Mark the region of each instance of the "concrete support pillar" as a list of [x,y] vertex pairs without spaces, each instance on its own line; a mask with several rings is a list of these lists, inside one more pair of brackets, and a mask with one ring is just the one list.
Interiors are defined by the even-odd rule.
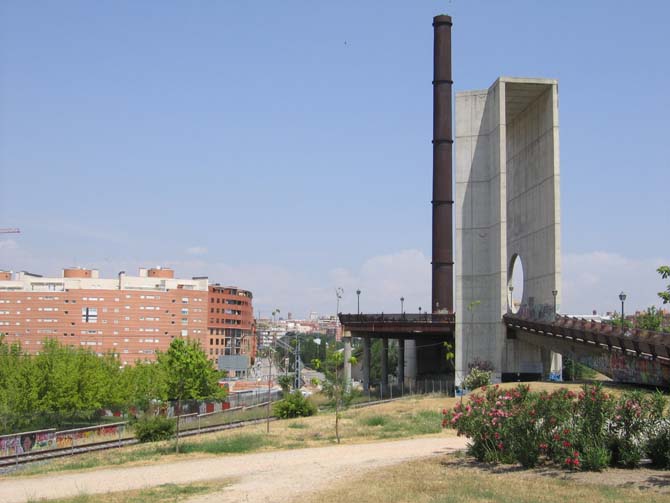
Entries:
[[542,366],[542,380],[548,380],[550,375],[551,369],[552,357],[552,352],[547,349],[541,348],[540,350]]
[[397,369],[398,383],[402,385],[404,383],[405,371],[405,347],[403,339],[398,339],[398,360]]
[[416,341],[413,339],[406,339],[405,342],[405,377],[411,380],[415,380],[417,376],[417,369],[416,346]]
[[382,341],[381,366],[381,381],[382,393],[388,393],[388,346],[389,338],[383,338]]
[[344,371],[345,387],[348,392],[351,388],[351,371],[352,373],[351,363],[352,349],[351,336],[350,332],[346,332],[343,336],[344,348]]
[[371,341],[369,337],[363,337],[363,391],[369,391],[370,381],[370,373],[371,351]]

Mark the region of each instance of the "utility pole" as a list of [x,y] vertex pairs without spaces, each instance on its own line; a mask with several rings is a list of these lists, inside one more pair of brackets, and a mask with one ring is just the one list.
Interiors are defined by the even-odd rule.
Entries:
[[[271,395],[272,373],[272,352],[271,354],[272,349],[268,348],[269,363],[268,386],[268,396],[266,408],[266,433],[269,434],[270,430],[270,411]],[[274,335],[273,337],[273,344],[274,342]]]
[[296,334],[295,362],[295,374],[294,389],[300,389],[301,375],[301,360],[300,356],[301,352],[300,342],[301,342],[298,334]]

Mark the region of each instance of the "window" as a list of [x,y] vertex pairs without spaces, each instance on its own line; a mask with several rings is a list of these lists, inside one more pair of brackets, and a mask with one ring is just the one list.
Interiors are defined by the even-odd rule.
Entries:
[[181,310],[181,314],[184,315],[188,315],[189,311],[188,308],[182,308]]
[[181,300],[182,303],[184,304],[188,304],[189,302],[189,298],[187,297],[183,297]]
[[82,322],[87,323],[97,323],[98,316],[98,312],[97,308],[91,308],[85,307],[87,308],[82,308]]
[[183,337],[187,337],[188,335],[188,330],[186,329],[182,329],[181,332],[181,336]]

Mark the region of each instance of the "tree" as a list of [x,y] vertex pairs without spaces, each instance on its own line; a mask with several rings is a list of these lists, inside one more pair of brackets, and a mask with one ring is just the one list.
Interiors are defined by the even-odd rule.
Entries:
[[[670,266],[662,266],[657,269],[657,271],[664,280],[670,278]],[[670,283],[664,292],[658,292],[658,296],[662,299],[664,304],[670,303]]]
[[662,330],[663,320],[663,313],[657,309],[653,306],[646,309],[647,310],[636,318],[637,328],[658,332]]
[[292,375],[287,374],[283,374],[285,375],[280,375],[277,379],[277,381],[282,390],[283,397],[285,397],[289,394],[291,385],[293,381]]
[[[342,351],[335,350],[330,352],[327,359],[323,362],[317,359],[312,362],[315,369],[323,371],[325,378],[322,382],[322,388],[327,397],[333,401],[335,406],[335,430],[337,443],[340,444],[339,425],[339,421],[341,418],[341,410],[346,409],[353,399],[353,395],[350,389],[349,383],[345,382],[343,369],[344,363],[344,356]],[[353,365],[357,361],[355,357],[351,357],[348,362]]]
[[212,366],[206,355],[202,350],[198,341],[175,338],[166,352],[158,355],[158,363],[164,374],[165,381],[168,398],[172,399],[177,401],[176,442],[176,452],[179,452],[179,416],[181,409],[182,400],[187,399],[199,400],[215,398],[224,398],[225,390],[218,385],[219,374]]

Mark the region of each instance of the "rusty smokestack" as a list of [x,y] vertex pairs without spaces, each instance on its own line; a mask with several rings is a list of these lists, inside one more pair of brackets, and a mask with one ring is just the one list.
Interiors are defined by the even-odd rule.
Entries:
[[451,40],[452,18],[446,15],[440,15],[433,18],[434,37],[433,117],[433,169],[432,230],[432,312],[446,309],[453,313],[453,232],[452,151],[453,147],[452,124],[452,93]]

